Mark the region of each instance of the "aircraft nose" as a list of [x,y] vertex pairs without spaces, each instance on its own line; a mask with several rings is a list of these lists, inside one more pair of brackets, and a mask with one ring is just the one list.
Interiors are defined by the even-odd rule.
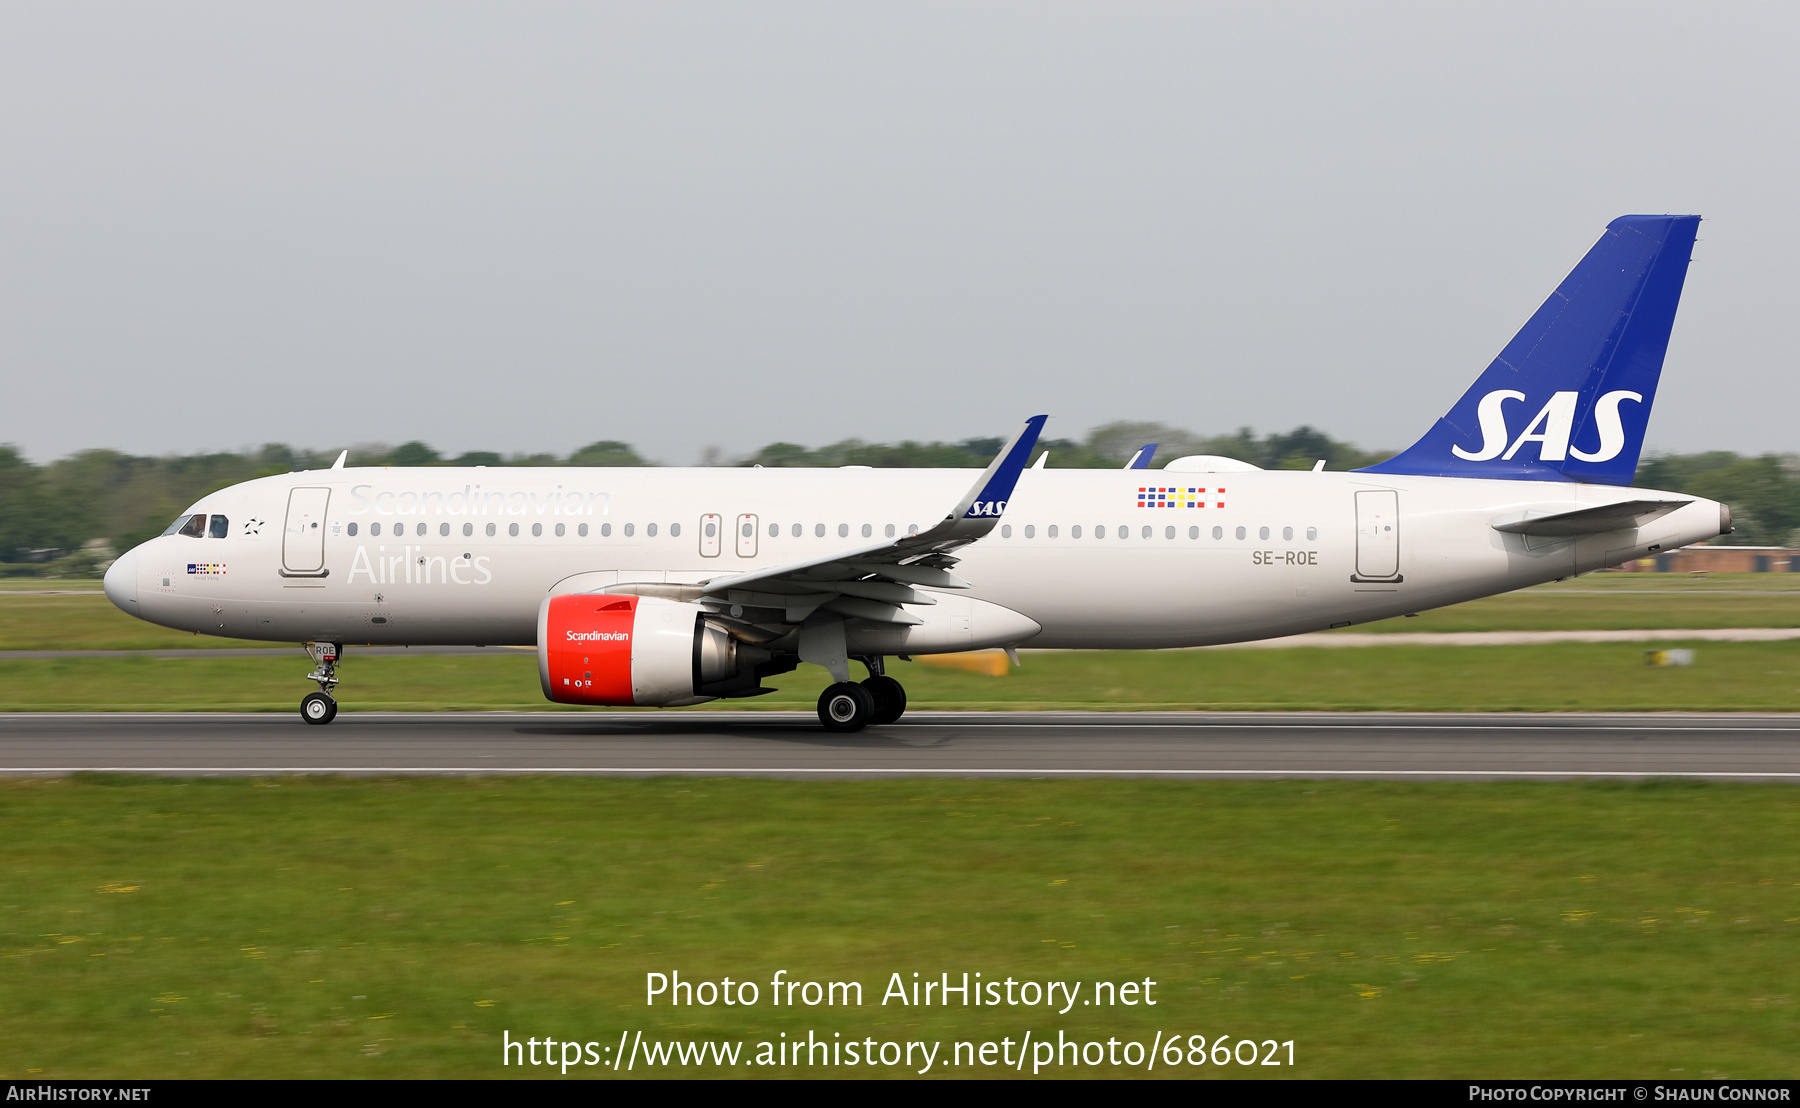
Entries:
[[138,615],[138,580],[136,552],[134,550],[124,554],[111,564],[104,575],[103,588],[108,599],[123,611],[134,616]]

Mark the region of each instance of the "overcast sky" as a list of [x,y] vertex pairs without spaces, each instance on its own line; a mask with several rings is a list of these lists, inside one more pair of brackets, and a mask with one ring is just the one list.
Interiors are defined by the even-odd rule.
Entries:
[[623,439],[671,465],[782,441],[943,439],[1006,434],[1040,410],[1066,438],[1111,419],[1155,419],[1204,433],[1313,425],[1368,448],[1409,445],[1453,402],[1617,214],[1696,211],[1705,217],[1650,431],[1650,450],[1799,451],[1800,6],[1744,4],[1246,5],[1087,3],[82,4],[0,2],[0,435],[40,462],[88,447],[180,454],[276,441],[313,448],[422,439],[444,451],[567,452],[595,439]]

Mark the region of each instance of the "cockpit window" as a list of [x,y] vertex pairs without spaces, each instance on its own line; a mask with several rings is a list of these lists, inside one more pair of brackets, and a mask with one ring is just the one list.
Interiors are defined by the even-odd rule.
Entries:
[[205,514],[196,514],[187,519],[186,523],[180,527],[177,533],[184,536],[193,537],[203,537],[208,519]]
[[188,516],[184,515],[178,517],[169,524],[160,535],[165,537],[177,533],[188,521]]
[[224,538],[228,536],[229,524],[227,516],[215,514],[211,516],[209,532],[211,538]]

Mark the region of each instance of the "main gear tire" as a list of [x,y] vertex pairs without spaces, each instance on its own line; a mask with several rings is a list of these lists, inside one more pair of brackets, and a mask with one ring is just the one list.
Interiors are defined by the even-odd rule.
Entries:
[[857,683],[844,682],[831,685],[821,695],[818,702],[818,715],[825,729],[837,733],[859,732],[871,722],[875,712],[875,701],[869,690]]
[[310,725],[322,725],[330,723],[337,713],[338,705],[334,698],[321,691],[310,693],[302,699],[300,711],[303,720]]
[[870,721],[872,725],[890,724],[899,720],[906,710],[907,698],[904,688],[896,679],[883,675],[869,678],[860,684],[870,693],[875,704]]

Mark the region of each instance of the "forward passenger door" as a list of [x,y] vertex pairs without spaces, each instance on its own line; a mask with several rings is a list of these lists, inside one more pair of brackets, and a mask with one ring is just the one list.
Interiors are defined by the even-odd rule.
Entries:
[[330,490],[326,488],[305,487],[291,489],[283,537],[283,576],[325,576],[324,559],[325,520]]

